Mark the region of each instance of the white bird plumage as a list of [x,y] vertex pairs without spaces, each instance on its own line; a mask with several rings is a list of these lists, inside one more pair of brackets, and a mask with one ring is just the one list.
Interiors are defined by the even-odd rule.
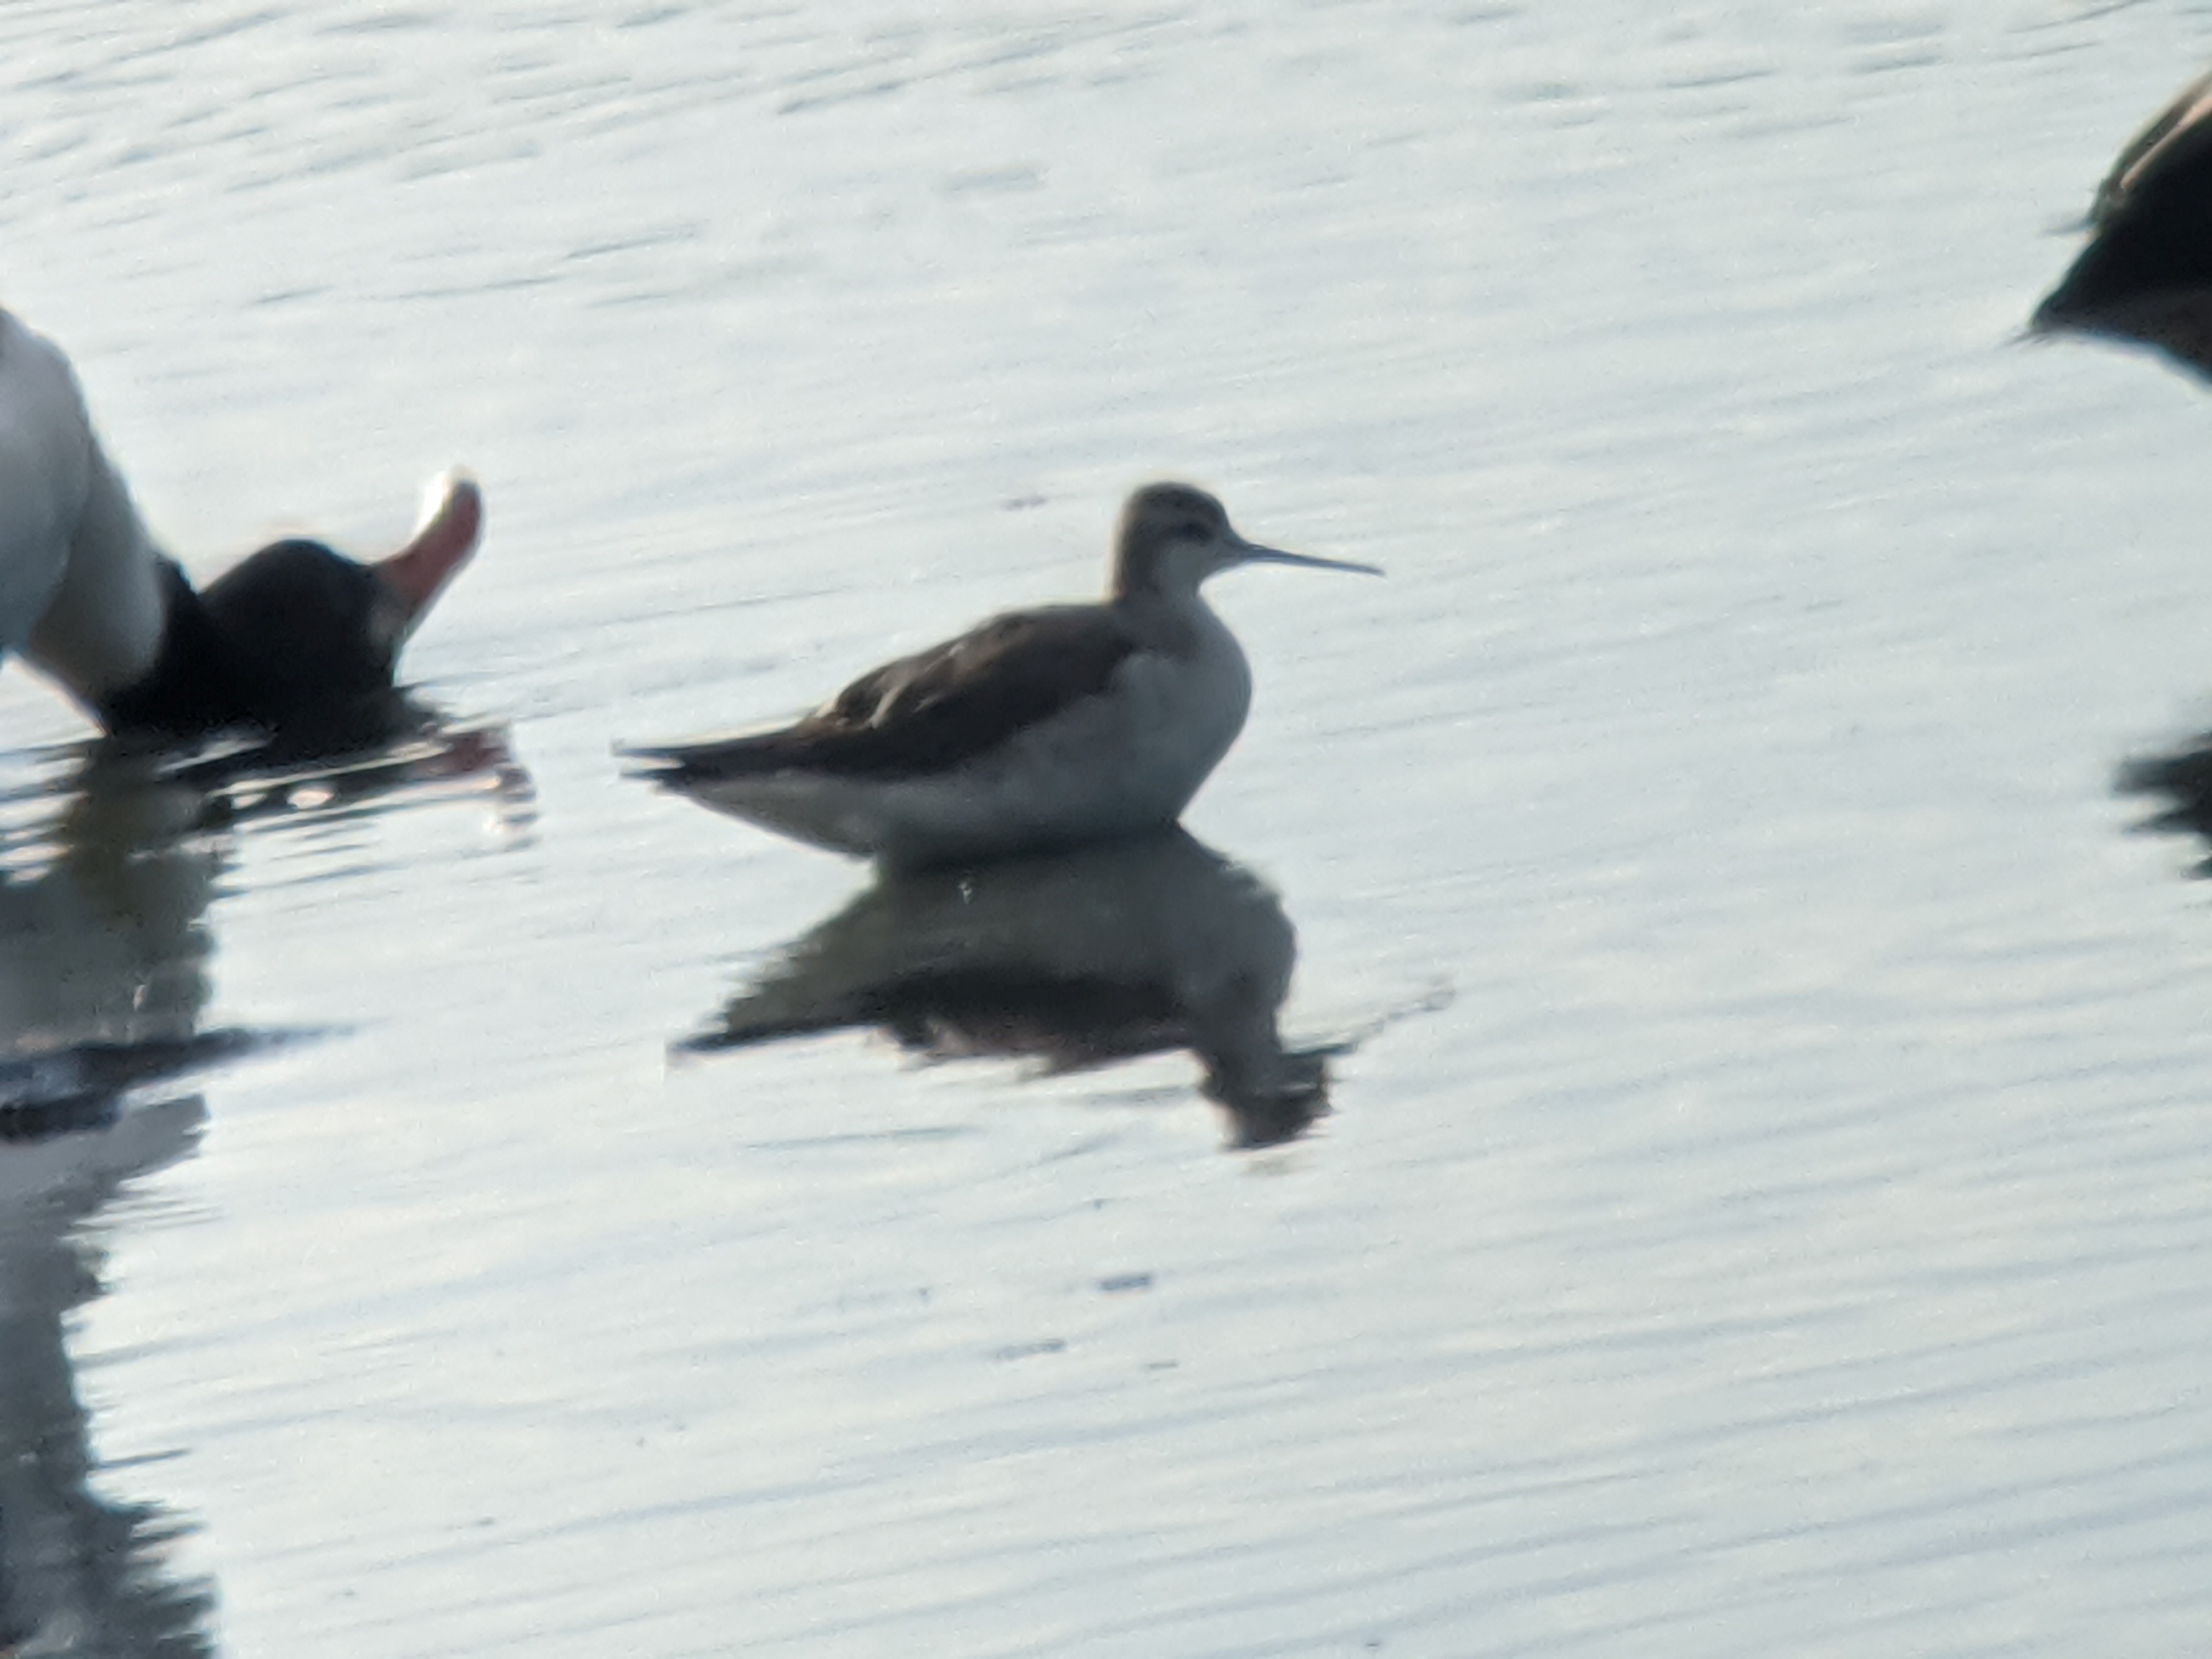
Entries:
[[20,652],[87,701],[134,683],[151,669],[160,649],[164,608],[157,554],[120,479],[98,445],[73,372],[63,353],[9,314],[0,311],[0,652]]

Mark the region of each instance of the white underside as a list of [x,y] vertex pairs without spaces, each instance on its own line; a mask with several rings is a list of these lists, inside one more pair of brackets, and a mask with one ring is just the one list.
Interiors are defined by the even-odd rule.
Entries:
[[124,486],[101,452],[70,366],[61,351],[0,311],[0,653],[21,652],[84,701],[131,684],[151,669],[160,649],[164,623],[164,603],[155,552]]
[[811,844],[902,866],[963,861],[1158,828],[1173,823],[1238,735],[1249,704],[1250,680],[1242,651],[1218,618],[1201,608],[1194,648],[1183,654],[1142,649],[1123,662],[1108,689],[943,775],[893,780],[856,779],[794,770],[687,786],[687,793],[711,807]]

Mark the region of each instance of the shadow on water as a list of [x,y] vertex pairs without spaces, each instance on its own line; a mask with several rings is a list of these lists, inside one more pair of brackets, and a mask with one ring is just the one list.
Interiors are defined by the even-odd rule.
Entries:
[[173,1582],[166,1547],[186,1529],[156,1504],[115,1502],[92,1491],[98,1474],[65,1336],[69,1314],[104,1291],[94,1227],[128,1183],[191,1154],[207,1115],[203,1098],[175,1090],[182,1076],[317,1033],[201,1028],[216,943],[206,917],[244,825],[282,817],[287,822],[460,790],[495,793],[509,825],[528,825],[535,808],[529,783],[497,731],[428,727],[383,749],[329,758],[260,748],[179,757],[137,754],[103,741],[31,756],[35,781],[0,793],[0,1654],[197,1655],[210,1653],[211,1587]]
[[842,1029],[878,1028],[905,1050],[933,1060],[987,1056],[1034,1060],[1048,1076],[1084,1070],[1140,1056],[1186,1048],[1202,1064],[1202,1092],[1228,1111],[1235,1147],[1264,1146],[1296,1138],[1328,1109],[1328,1059],[1350,1045],[1285,1049],[1277,1024],[1296,961],[1295,931],[1276,897],[1255,876],[1177,830],[1142,839],[958,869],[879,876],[854,902],[781,951],[780,963],[730,1000],[714,1024],[674,1046],[678,1053],[702,1054]]

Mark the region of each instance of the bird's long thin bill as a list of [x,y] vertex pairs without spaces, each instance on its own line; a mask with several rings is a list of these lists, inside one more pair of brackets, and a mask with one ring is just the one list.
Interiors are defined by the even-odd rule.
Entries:
[[1299,554],[1247,543],[1243,545],[1240,562],[1270,562],[1382,576],[1385,573],[1378,567],[1364,563],[1335,560]]
[[443,495],[407,545],[372,568],[400,603],[410,630],[474,551],[484,517],[481,493],[473,479],[455,474],[444,480]]

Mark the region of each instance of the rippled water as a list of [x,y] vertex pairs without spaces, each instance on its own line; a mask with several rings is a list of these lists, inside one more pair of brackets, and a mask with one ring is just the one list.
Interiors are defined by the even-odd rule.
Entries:
[[[2139,356],[2014,342],[2109,153],[2212,49],[2212,13],[2083,3],[1128,9],[635,8],[112,4],[0,15],[0,299],[67,345],[146,512],[198,569],[295,523],[368,550],[401,532],[422,480],[459,460],[485,479],[490,537],[408,658],[439,726],[372,763],[235,781],[96,763],[70,710],[11,665],[0,700],[0,1640],[32,1653],[1285,1655],[2185,1652],[2211,1624],[2212,918],[2189,842],[2140,835],[2113,769],[2212,721],[2202,391]],[[621,780],[608,747],[781,714],[996,605],[1092,592],[1120,494],[1157,475],[1206,483],[1257,538],[1389,568],[1387,583],[1261,569],[1217,584],[1259,682],[1253,722],[1173,842],[954,890],[892,885]]]

